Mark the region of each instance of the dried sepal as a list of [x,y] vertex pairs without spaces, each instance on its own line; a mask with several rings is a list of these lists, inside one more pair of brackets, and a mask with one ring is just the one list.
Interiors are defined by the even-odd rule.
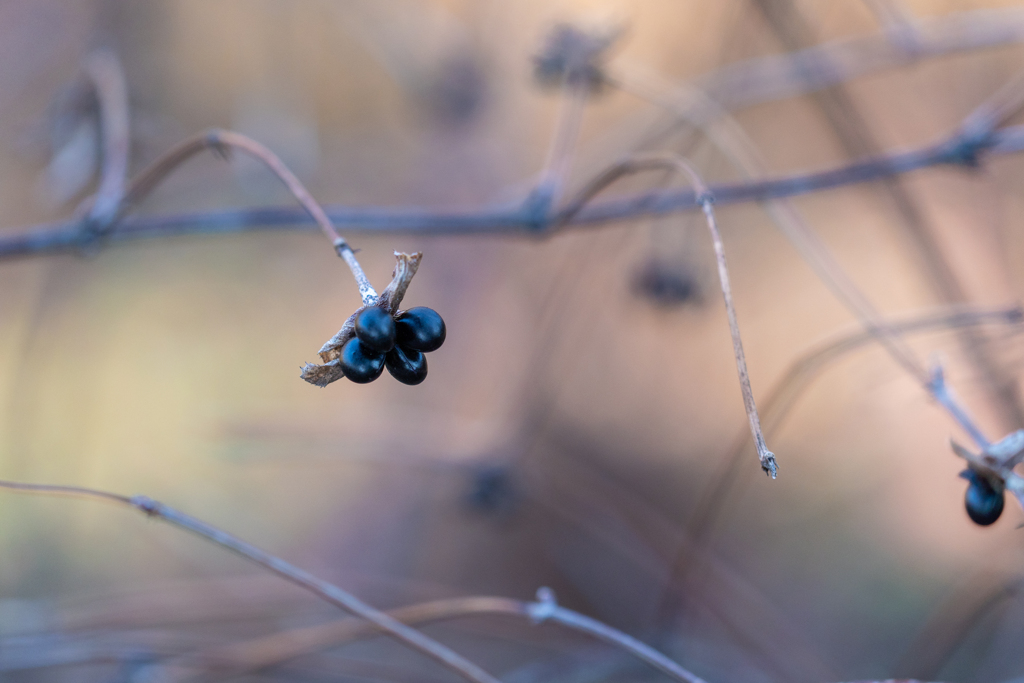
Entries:
[[[304,380],[317,386],[323,387],[345,376],[338,363],[342,348],[355,334],[355,317],[369,306],[363,305],[349,316],[339,331],[323,345],[319,352],[323,365],[308,363],[304,365],[300,376]],[[399,307],[411,281],[418,269],[422,256],[421,252],[410,254],[395,252],[396,264],[391,282],[372,305],[383,307],[393,316],[399,312]]]
[[418,269],[422,256],[421,252],[410,254],[395,252],[397,262],[393,274],[393,279],[386,289],[381,293],[378,305],[382,306],[393,316],[398,312],[398,308],[410,284]]
[[338,380],[345,376],[339,365],[339,359],[334,359],[322,365],[307,363],[303,366],[301,374],[302,379],[316,386],[325,387],[330,383]]

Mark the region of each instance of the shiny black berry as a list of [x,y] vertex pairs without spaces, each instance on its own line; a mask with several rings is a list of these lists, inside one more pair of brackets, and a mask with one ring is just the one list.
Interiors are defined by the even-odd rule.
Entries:
[[396,345],[386,356],[386,366],[391,375],[400,382],[410,385],[420,384],[427,376],[427,363],[424,354],[418,350],[404,348],[400,345]]
[[339,363],[346,376],[352,381],[358,383],[370,383],[381,375],[384,365],[384,354],[370,349],[358,338],[352,338],[343,347]]
[[435,350],[443,344],[446,334],[446,330],[444,322],[440,315],[432,309],[425,307],[415,307],[404,312],[396,319],[397,339],[398,343],[408,349],[424,352],[430,352]]
[[355,317],[354,326],[356,335],[363,344],[371,350],[380,353],[385,353],[393,348],[396,338],[396,328],[395,323],[390,314],[382,308],[374,306],[363,310]]
[[986,526],[995,522],[1000,516],[1004,507],[1004,496],[1002,490],[997,490],[984,477],[973,472],[969,472],[966,477],[970,483],[965,495],[965,504],[967,512],[972,521],[979,525]]

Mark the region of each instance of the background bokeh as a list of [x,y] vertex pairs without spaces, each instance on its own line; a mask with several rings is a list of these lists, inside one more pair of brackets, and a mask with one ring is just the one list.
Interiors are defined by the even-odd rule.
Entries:
[[[832,364],[807,386],[768,442],[781,462],[778,481],[764,477],[751,450],[716,489],[745,420],[709,238],[695,213],[570,231],[548,238],[347,233],[373,283],[386,285],[396,249],[426,254],[405,302],[437,308],[449,326],[423,385],[335,383],[322,390],[300,381],[298,371],[360,303],[349,274],[317,232],[284,231],[139,242],[83,254],[0,262],[0,478],[144,493],[220,526],[386,608],[441,597],[491,593],[529,600],[538,586],[552,586],[562,603],[655,644],[708,681],[835,681],[908,676],[974,683],[1024,677],[1021,511],[1014,501],[992,529],[973,526],[962,509],[964,484],[948,441],[967,437],[881,349],[868,345]],[[87,143],[63,176],[54,164],[56,104],[94,47],[114,47],[124,64],[132,107],[134,171],[185,136],[215,125],[245,132],[277,151],[324,204],[465,209],[522,200],[537,178],[553,131],[560,95],[531,80],[531,59],[558,21],[625,28],[610,57],[678,83],[712,77],[719,68],[817,43],[877,33],[894,11],[919,20],[1003,8],[1014,3],[765,0],[353,1],[201,0],[116,1],[4,0],[0,10],[0,223],[10,232],[68,216],[86,192],[96,150]],[[84,501],[0,494],[0,681],[125,681],[165,654],[331,620],[337,612],[203,541],[116,507]],[[799,197],[794,204],[880,311],[899,320],[943,304],[893,192],[908,200],[973,305],[1012,306],[1024,289],[1024,158],[986,158],[978,170],[935,168],[901,178]],[[857,324],[753,203],[719,210],[755,395],[764,396],[802,353]],[[874,71],[827,92],[881,150],[936,142],[1020,70],[1024,51],[1013,43]],[[608,649],[549,627],[478,618],[426,628],[505,680],[639,680],[655,675]],[[719,153],[648,101],[610,88],[588,103],[569,189],[641,145],[684,152],[713,182],[739,178]],[[823,97],[804,94],[735,110],[774,175],[840,164],[857,150]],[[205,154],[175,173],[139,210],[153,214],[293,202],[274,178],[254,164]],[[297,659],[243,680],[448,680],[452,675],[380,639]],[[911,337],[922,357],[942,360],[953,385],[991,436],[1023,426],[948,330]],[[981,340],[1001,382],[1015,392],[1021,372],[1020,327],[983,327]],[[652,272],[675,286],[676,296],[650,297]],[[622,182],[621,192],[657,186],[657,176]]]

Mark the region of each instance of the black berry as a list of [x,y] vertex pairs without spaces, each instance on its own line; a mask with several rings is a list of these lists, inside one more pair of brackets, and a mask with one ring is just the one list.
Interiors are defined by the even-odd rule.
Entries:
[[363,344],[371,350],[380,353],[385,353],[394,347],[396,336],[396,328],[395,323],[390,314],[382,308],[374,306],[363,310],[357,316],[354,322],[354,327],[356,335]]
[[425,307],[416,307],[403,312],[396,320],[397,340],[400,345],[408,349],[424,352],[430,352],[439,348],[445,340],[446,330],[444,322],[440,315],[432,309]]
[[381,375],[384,365],[384,354],[370,349],[358,338],[352,338],[343,347],[339,363],[346,376],[352,381],[358,383],[370,383]]
[[972,521],[979,525],[986,526],[995,522],[1000,516],[1004,507],[1004,497],[1003,492],[995,489],[984,477],[970,471],[967,477],[970,483],[965,495],[965,504],[967,512]]
[[386,356],[386,365],[391,375],[400,382],[410,385],[420,384],[427,376],[427,362],[423,353],[413,349],[407,349],[400,345],[396,345]]

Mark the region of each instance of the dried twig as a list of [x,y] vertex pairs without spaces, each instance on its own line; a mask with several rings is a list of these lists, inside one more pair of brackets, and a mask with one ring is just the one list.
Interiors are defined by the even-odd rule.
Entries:
[[[1024,151],[1024,126],[1011,126],[993,131],[985,141],[968,140],[958,131],[942,141],[923,148],[862,159],[831,169],[753,181],[708,186],[718,205],[731,204],[794,196],[867,182],[939,165],[965,165],[967,159],[977,160],[983,153],[1010,154]],[[333,223],[347,230],[425,234],[537,234],[535,215],[519,206],[500,205],[467,212],[449,212],[405,208],[363,207],[326,207],[325,212]],[[105,238],[106,244],[189,235],[234,233],[301,228],[314,223],[305,211],[281,206],[156,216],[124,218]],[[549,219],[551,225],[576,228],[698,209],[697,195],[691,190],[639,193],[625,198],[590,203],[572,211],[571,220],[566,220],[570,207]],[[0,260],[73,251],[81,246],[80,222],[73,221],[27,228],[0,239]]]
[[237,132],[214,129],[184,141],[167,152],[139,174],[132,182],[117,210],[118,218],[147,196],[166,176],[191,157],[206,149],[211,149],[225,157],[233,149],[246,152],[267,166],[285,185],[323,232],[339,255],[344,259],[356,280],[361,298],[367,306],[377,301],[377,294],[367,278],[347,241],[338,233],[327,214],[294,174],[273,152],[259,142]]
[[[765,433],[769,435],[779,428],[803,392],[822,372],[847,354],[880,340],[872,330],[860,329],[840,335],[802,354],[790,364],[782,376],[764,395],[760,403],[760,412]],[[745,426],[736,436],[729,451],[720,458],[721,466],[705,486],[687,526],[694,544],[700,544],[729,500],[728,491],[733,484],[750,447]],[[996,325],[1020,328],[1024,322],[1024,311],[1018,307],[991,310],[968,307],[956,307],[952,309],[934,312],[885,323],[891,334],[906,335],[967,326]],[[672,564],[671,577],[667,584],[670,590],[679,591],[697,554],[691,550],[678,554]],[[669,604],[675,596],[666,594],[660,611],[664,620],[674,611]]]
[[[1024,10],[1019,7],[974,10],[906,21],[904,30],[914,35],[912,47],[902,41],[892,41],[892,29],[886,28],[873,34],[845,38],[773,56],[740,61],[717,69],[695,79],[694,85],[705,92],[724,109],[733,110],[804,94],[881,71],[905,66],[932,58],[1015,44],[1024,40]],[[819,68],[826,63],[831,68]]]
[[774,454],[768,449],[764,440],[750,382],[739,329],[733,302],[723,243],[717,225],[713,208],[714,197],[694,168],[679,156],[668,153],[635,156],[612,166],[592,180],[563,211],[562,220],[567,222],[596,195],[620,178],[640,172],[656,169],[668,169],[682,174],[689,179],[698,202],[703,210],[712,239],[716,258],[720,283],[727,312],[737,368],[745,408],[761,466],[765,473],[773,479],[777,476],[777,464]]
[[[957,273],[936,238],[934,229],[913,193],[898,179],[877,186],[878,190],[887,197],[898,218],[894,225],[902,230],[913,246],[932,287],[943,302],[949,304],[967,303],[968,297]],[[850,157],[881,153],[881,147],[852,95],[843,83],[817,91],[812,96]],[[977,369],[990,390],[994,406],[1003,416],[1007,424],[1017,426],[1024,424],[1024,408],[1016,382],[1009,381],[985,349],[984,340],[977,337],[972,329],[965,329],[959,339],[969,360]],[[794,50],[814,42],[814,32],[799,5],[792,0],[752,0],[785,47]],[[986,101],[961,125],[961,135],[965,141],[975,139],[982,141],[1020,105],[1024,80],[1018,78],[1017,82]],[[977,161],[968,155],[963,159],[966,165],[976,165]],[[832,65],[823,62],[817,70],[828,70]]]
[[70,495],[114,502],[132,507],[152,518],[157,518],[202,537],[261,566],[269,571],[335,605],[375,625],[376,629],[425,654],[466,679],[478,683],[499,683],[496,679],[478,666],[440,643],[367,604],[345,591],[293,565],[209,524],[145,496],[128,497],[103,491],[79,487],[27,484],[0,480],[0,489],[29,493],[52,495]]
[[[527,619],[535,623],[554,623],[575,631],[584,633],[617,647],[681,683],[705,683],[702,679],[644,643],[601,622],[558,605],[549,589],[538,590],[538,602],[529,602],[497,597],[467,597],[416,604],[392,610],[387,614],[403,623],[417,626],[438,621],[475,616],[509,616]],[[379,634],[381,630],[375,625],[364,621],[346,620],[287,631],[183,656],[158,665],[163,673],[161,680],[166,682],[190,680],[199,671],[214,672],[219,675],[238,675],[277,665],[296,657]]]

